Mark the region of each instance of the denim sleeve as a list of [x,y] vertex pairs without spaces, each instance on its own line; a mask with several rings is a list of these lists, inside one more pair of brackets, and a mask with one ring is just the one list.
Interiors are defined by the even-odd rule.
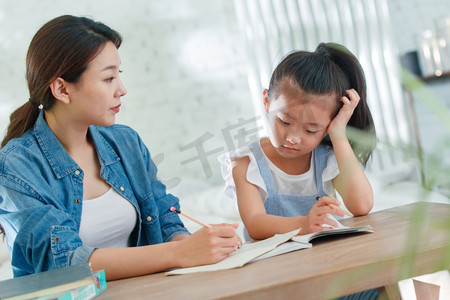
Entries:
[[11,176],[6,177],[2,176],[0,180],[0,222],[5,231],[14,277],[21,276],[81,263],[88,260],[94,248],[83,246],[78,233],[78,226],[69,214],[53,205],[44,203],[39,197],[38,193],[34,191],[22,181]]
[[176,236],[180,234],[190,234],[179,217],[179,215],[175,212],[169,210],[173,206],[180,210],[179,199],[171,194],[167,194],[165,185],[157,178],[157,168],[151,157],[147,147],[141,142],[141,148],[147,163],[147,170],[152,187],[153,197],[157,207],[158,211],[161,230],[164,242],[171,241]]

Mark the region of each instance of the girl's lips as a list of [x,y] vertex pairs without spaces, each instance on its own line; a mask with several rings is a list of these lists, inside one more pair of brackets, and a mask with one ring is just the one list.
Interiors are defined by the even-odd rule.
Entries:
[[295,152],[299,151],[299,149],[292,148],[284,145],[282,146],[283,148],[284,149],[288,151]]

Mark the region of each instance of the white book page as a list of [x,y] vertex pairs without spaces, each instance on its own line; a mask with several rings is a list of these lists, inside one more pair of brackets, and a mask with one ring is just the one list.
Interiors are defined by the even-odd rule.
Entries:
[[338,223],[337,227],[333,227],[328,225],[323,225],[323,227],[329,227],[329,230],[321,231],[303,235],[296,236],[292,238],[293,241],[306,244],[310,244],[309,242],[313,239],[317,237],[338,234],[342,234],[358,232],[373,232],[373,228],[370,225],[354,227],[348,227],[342,224],[331,215],[330,214],[330,218]]
[[249,263],[252,262],[263,259],[275,256],[294,251],[308,248],[312,248],[312,244],[308,243],[308,244],[291,241],[289,241],[282,244],[281,244],[272,250],[268,252],[249,261]]
[[167,275],[172,275],[187,274],[191,273],[221,270],[236,268],[241,267],[253,259],[276,248],[280,244],[284,243],[300,232],[300,229],[299,229],[283,234],[277,234],[270,238],[264,240],[248,243],[244,243],[241,248],[232,253],[225,259],[215,264],[205,265],[186,268],[175,269],[165,273]]

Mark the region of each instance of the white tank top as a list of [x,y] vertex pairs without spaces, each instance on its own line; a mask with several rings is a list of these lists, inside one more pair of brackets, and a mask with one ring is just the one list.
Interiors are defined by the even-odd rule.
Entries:
[[79,235],[83,244],[97,248],[105,248],[128,247],[130,236],[136,224],[137,218],[136,210],[132,204],[111,187],[107,192],[100,197],[88,200],[83,200],[81,220]]

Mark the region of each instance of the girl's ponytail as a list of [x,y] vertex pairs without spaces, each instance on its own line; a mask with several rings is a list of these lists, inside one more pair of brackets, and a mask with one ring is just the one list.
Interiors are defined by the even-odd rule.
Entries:
[[367,97],[365,76],[362,68],[357,58],[346,48],[340,44],[330,43],[320,43],[315,52],[322,52],[326,51],[329,55],[330,59],[343,71],[348,79],[351,88],[355,89],[358,93],[360,97],[360,101],[348,123],[349,129],[349,140],[356,155],[362,164],[365,166],[376,144],[376,134],[371,113],[367,103]]

